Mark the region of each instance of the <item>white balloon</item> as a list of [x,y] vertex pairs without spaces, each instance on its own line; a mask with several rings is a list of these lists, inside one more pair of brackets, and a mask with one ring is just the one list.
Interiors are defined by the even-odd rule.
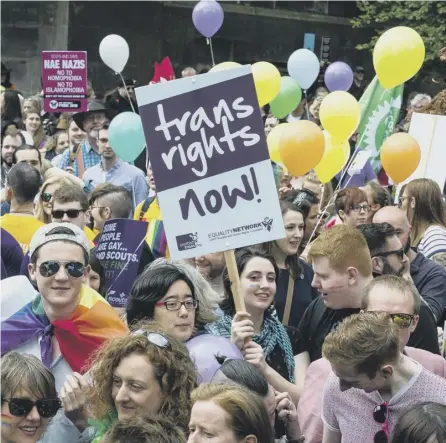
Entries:
[[299,49],[293,52],[289,58],[287,66],[289,75],[296,81],[303,90],[308,89],[316,80],[319,74],[320,68],[320,64],[316,55],[311,51],[307,49]]
[[114,34],[110,34],[103,39],[100,44],[99,49],[100,56],[103,62],[109,67],[116,72],[121,73],[126,65],[129,57],[129,48],[128,44],[124,38],[118,35]]

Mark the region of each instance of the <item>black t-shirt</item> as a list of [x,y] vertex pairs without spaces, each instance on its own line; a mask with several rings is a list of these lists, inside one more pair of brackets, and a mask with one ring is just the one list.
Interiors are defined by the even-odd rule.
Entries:
[[[302,336],[304,350],[309,352],[311,362],[312,362],[322,357],[322,346],[326,336],[332,331],[337,328],[344,318],[360,311],[359,309],[346,309],[334,310],[326,307],[322,298],[318,297],[307,309],[300,323],[298,328]],[[420,311],[420,317],[418,325],[416,329],[411,335],[407,346],[422,349],[439,355],[439,350],[436,325],[434,317],[430,309],[427,305],[422,303]]]
[[[302,275],[295,279],[294,284],[293,295],[288,325],[297,328],[304,313],[313,300],[319,296],[318,291],[310,286],[314,275],[311,266],[301,260],[302,268]],[[274,303],[278,317],[282,322],[284,313],[287,295],[289,279],[289,271],[285,269],[281,269],[279,275],[276,294],[274,299]]]
[[[266,359],[267,364],[284,378],[289,381],[289,375],[287,366],[281,349],[277,344],[274,349]],[[306,350],[304,346],[300,332],[295,328],[287,326],[284,326],[290,340],[294,356],[298,355]]]

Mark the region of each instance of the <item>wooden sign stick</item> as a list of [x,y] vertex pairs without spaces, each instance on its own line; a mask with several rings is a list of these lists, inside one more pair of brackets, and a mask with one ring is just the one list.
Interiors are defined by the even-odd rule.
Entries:
[[246,311],[243,297],[240,294],[240,280],[236,263],[234,250],[224,251],[224,255],[226,264],[228,270],[228,274],[231,284],[231,289],[236,310],[235,312]]

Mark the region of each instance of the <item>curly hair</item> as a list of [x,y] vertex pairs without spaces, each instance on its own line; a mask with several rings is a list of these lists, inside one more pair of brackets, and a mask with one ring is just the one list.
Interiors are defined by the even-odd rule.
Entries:
[[88,394],[91,412],[96,420],[103,420],[116,410],[112,396],[112,387],[114,371],[123,359],[133,354],[144,355],[154,368],[156,378],[165,397],[158,414],[174,419],[183,429],[187,429],[191,408],[191,393],[196,386],[197,375],[195,366],[189,356],[187,348],[178,340],[165,334],[160,326],[153,322],[142,321],[137,326],[144,332],[154,332],[162,334],[169,340],[170,346],[165,348],[159,347],[151,343],[145,334],[134,334],[110,340],[93,354],[90,360],[90,373],[92,382]]

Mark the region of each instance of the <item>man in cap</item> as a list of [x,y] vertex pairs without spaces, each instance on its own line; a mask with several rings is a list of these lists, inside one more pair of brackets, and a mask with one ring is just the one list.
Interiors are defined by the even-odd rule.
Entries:
[[[139,113],[138,110],[134,89],[136,85],[136,80],[127,76],[125,79],[119,78],[117,82],[117,88],[111,94],[106,97],[105,103],[106,107],[113,110],[117,114],[124,112],[133,112],[133,110],[137,113]],[[129,96],[131,100],[131,104],[129,100]]]
[[[88,241],[83,231],[73,224],[60,224],[50,223],[38,229],[31,240],[29,272],[31,279],[36,282],[39,294],[30,302],[18,308],[16,312],[2,322],[2,354],[13,351],[35,355],[49,368],[54,375],[58,392],[64,395],[62,388],[66,378],[81,380],[79,373],[84,371],[90,355],[108,339],[125,335],[129,331],[112,307],[96,292],[83,284],[83,279],[88,276],[90,269],[88,264],[90,251]],[[47,430],[43,442],[74,441],[74,437],[79,437],[79,433],[72,423],[59,411]]]
[[365,72],[363,67],[361,66],[356,66],[355,70],[354,71],[354,80],[352,85],[349,91],[357,100],[359,100],[363,94],[367,85],[366,81],[364,80],[364,76]]
[[115,114],[111,109],[106,109],[99,101],[93,100],[88,102],[88,107],[86,112],[80,112],[73,115],[73,119],[79,128],[87,134],[87,140],[83,143],[74,145],[72,149],[67,150],[63,153],[60,168],[64,170],[69,167],[73,168],[74,176],[82,178],[85,170],[100,163],[101,159],[97,142],[99,131],[104,125],[109,124]]

